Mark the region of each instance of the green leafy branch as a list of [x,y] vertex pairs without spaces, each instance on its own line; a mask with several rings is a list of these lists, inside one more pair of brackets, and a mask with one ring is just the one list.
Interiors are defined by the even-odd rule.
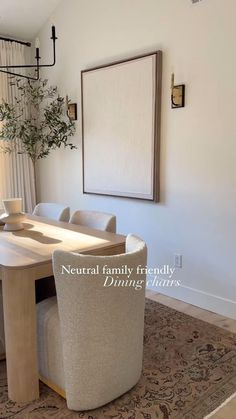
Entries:
[[57,87],[47,86],[48,80],[33,81],[29,80],[16,79],[10,83],[13,90],[17,89],[17,94],[12,105],[4,101],[0,105],[0,118],[1,124],[0,135],[1,151],[10,152],[14,150],[19,154],[26,153],[31,159],[34,165],[37,160],[47,157],[52,150],[63,147],[71,149],[77,148],[69,139],[75,134],[75,123],[69,119],[66,113],[66,106],[65,99],[59,95]]

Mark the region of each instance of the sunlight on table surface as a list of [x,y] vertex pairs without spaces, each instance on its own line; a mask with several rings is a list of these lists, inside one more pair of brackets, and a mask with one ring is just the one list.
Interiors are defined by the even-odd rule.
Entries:
[[26,229],[14,232],[4,232],[2,226],[0,230],[0,265],[7,266],[23,266],[51,259],[51,255],[55,249],[59,249],[69,251],[84,251],[90,248],[95,248],[109,242],[109,240],[92,235],[76,231],[66,229],[58,226],[46,224],[32,219],[27,219],[24,224]]

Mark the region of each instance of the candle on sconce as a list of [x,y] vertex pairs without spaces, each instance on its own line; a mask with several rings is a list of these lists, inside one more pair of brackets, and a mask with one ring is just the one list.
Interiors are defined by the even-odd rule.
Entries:
[[35,48],[39,48],[40,46],[40,41],[38,37],[35,39]]

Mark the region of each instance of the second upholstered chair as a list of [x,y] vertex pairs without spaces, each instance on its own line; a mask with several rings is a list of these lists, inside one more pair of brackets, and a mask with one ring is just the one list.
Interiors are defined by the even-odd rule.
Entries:
[[60,204],[54,203],[38,203],[34,209],[33,214],[34,215],[39,216],[58,221],[68,222],[70,217],[70,208]]
[[[147,259],[147,252],[145,243],[134,235],[128,235],[126,242],[126,253],[113,256],[97,256],[83,255],[56,250],[53,256],[53,266],[56,283],[57,296],[43,301],[38,304],[38,342],[39,368],[41,379],[67,399],[68,408],[74,410],[89,410],[102,406],[125,393],[138,382],[142,370],[145,288],[146,277],[137,273],[137,266],[146,267]],[[114,282],[117,278],[117,269],[124,269],[124,265],[133,270],[128,278],[124,272],[119,275],[119,282]],[[73,275],[65,271],[70,266],[77,269],[77,273]],[[84,273],[91,272],[91,268],[97,269],[99,273],[92,275]],[[116,275],[107,275],[108,270],[116,270]]]
[[116,219],[115,215],[97,211],[96,211],[77,210],[79,211],[74,212],[70,219],[70,223],[81,225],[96,229],[110,232],[115,233],[116,231]]

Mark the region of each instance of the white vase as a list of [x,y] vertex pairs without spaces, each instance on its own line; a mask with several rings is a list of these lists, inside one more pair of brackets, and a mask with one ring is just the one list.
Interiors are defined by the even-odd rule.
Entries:
[[8,199],[4,199],[3,202],[2,200],[4,208],[6,213],[10,215],[11,214],[16,214],[21,213],[22,209],[22,198],[12,198]]
[[25,214],[21,212],[22,210],[22,198],[9,198],[11,199],[6,199],[2,200],[5,211],[5,213],[1,215],[1,221],[5,223],[4,228],[2,228],[6,231],[16,231],[24,229],[24,225],[22,223],[25,218]]

